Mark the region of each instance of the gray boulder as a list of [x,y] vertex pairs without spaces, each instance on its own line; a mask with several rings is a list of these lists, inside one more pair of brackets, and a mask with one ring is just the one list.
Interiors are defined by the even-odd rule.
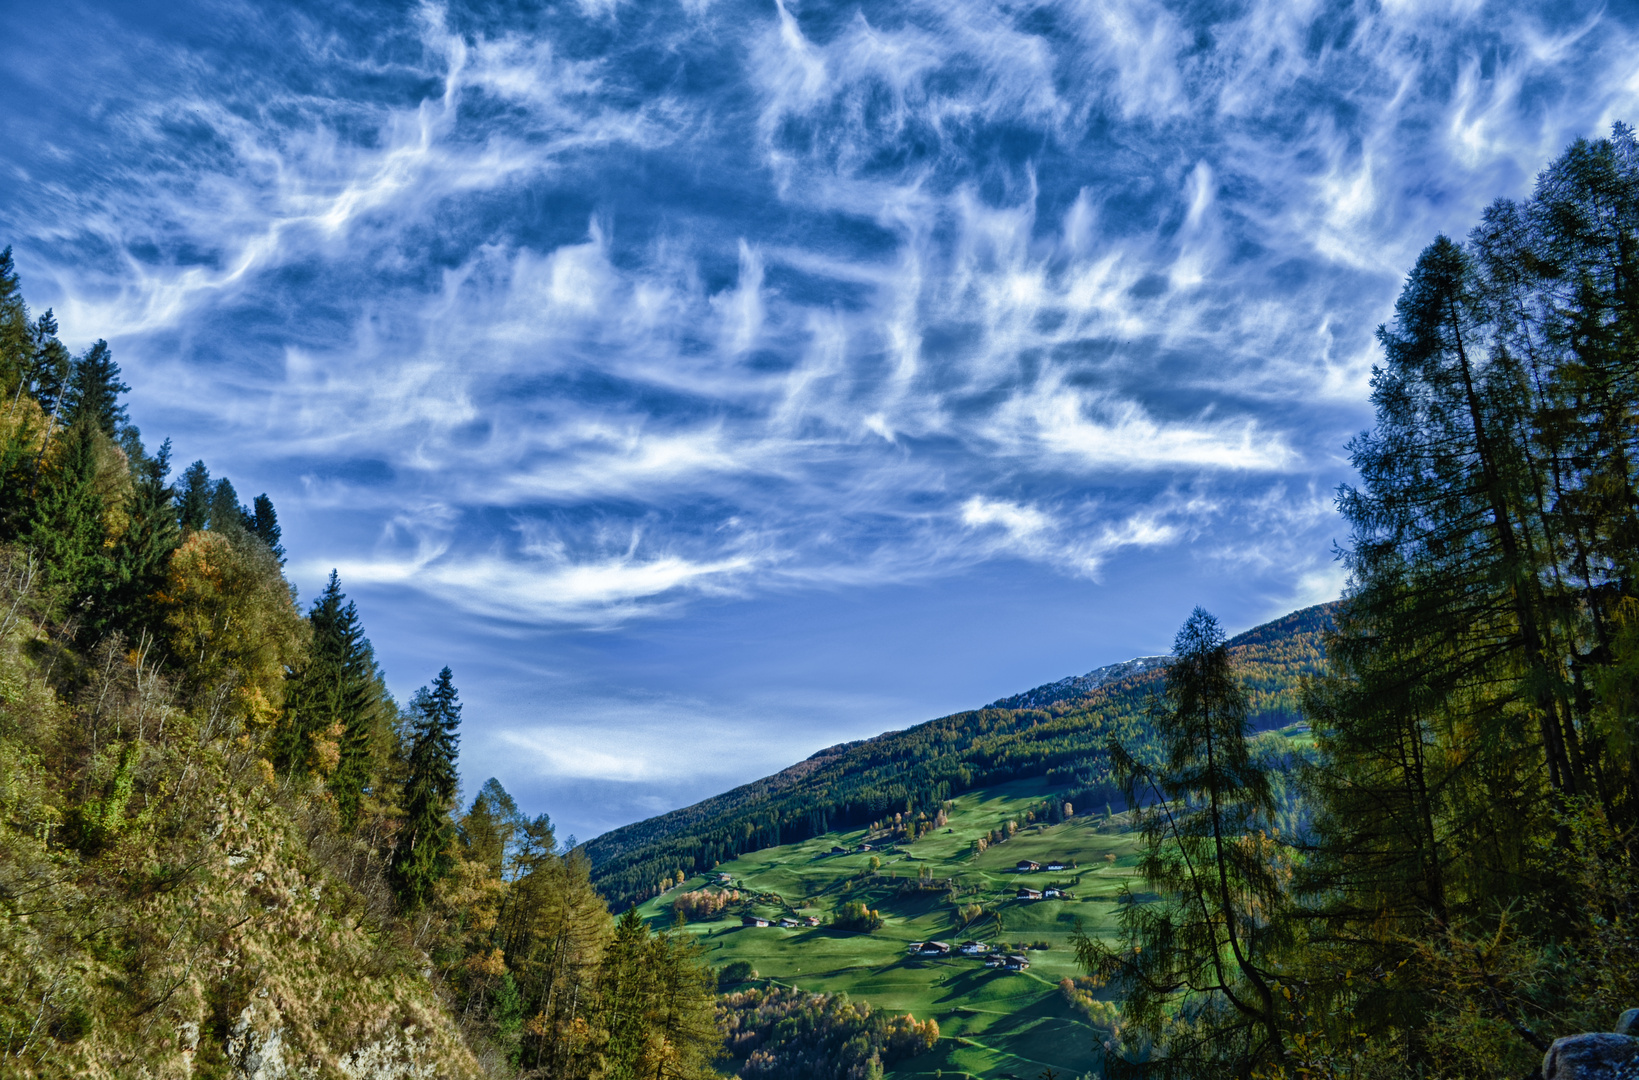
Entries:
[[1604,1033],[1591,1033],[1560,1038],[1551,1045],[1543,1061],[1542,1074],[1544,1080],[1639,1080],[1639,1039],[1624,1034]]
[[1621,1014],[1613,1030],[1617,1035],[1639,1035],[1639,1008],[1633,1008],[1625,1011]]

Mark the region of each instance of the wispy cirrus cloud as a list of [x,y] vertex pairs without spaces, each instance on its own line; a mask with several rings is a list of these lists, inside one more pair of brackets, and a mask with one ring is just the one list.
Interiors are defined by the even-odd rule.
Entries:
[[1349,476],[1341,445],[1363,423],[1375,327],[1419,248],[1441,230],[1460,235],[1493,196],[1518,194],[1565,143],[1635,115],[1639,21],[1605,6],[1050,0],[1026,9],[981,0],[844,3],[798,0],[583,4],[536,15],[460,3],[192,7],[184,0],[173,21],[103,2],[57,4],[0,42],[0,124],[12,152],[0,166],[0,229],[16,248],[32,303],[54,307],[73,343],[108,336],[133,385],[133,413],[149,434],[174,434],[181,453],[275,494],[307,580],[329,569],[393,602],[446,604],[474,626],[582,627],[603,636],[712,603],[957,580],[989,567],[1042,567],[1072,582],[1117,582],[1123,568],[1162,558],[1210,593],[1230,568],[1264,606],[1315,598],[1337,587],[1330,491]]

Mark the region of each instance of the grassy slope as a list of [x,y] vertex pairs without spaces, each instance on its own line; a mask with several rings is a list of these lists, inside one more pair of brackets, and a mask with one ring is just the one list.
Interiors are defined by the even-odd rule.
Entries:
[[[117,678],[94,693],[68,693],[81,683],[75,655],[58,651],[29,623],[0,634],[0,1026],[6,1029],[0,1077],[226,1077],[260,1056],[337,1077],[345,1059],[373,1077],[409,1076],[413,1060],[442,1077],[470,1077],[482,1072],[422,967],[426,956],[381,916],[381,906],[340,876],[353,852],[290,807],[251,742],[151,700],[145,725],[133,722],[126,684]],[[75,811],[109,788],[120,760],[133,766],[132,794],[98,851],[81,853],[60,842]],[[94,754],[85,743],[93,730],[104,742]],[[113,655],[107,669],[120,677],[124,661]],[[322,853],[309,839],[330,836]]]
[[[866,834],[857,830],[749,853],[721,866],[742,890],[763,893],[763,899],[727,910],[719,920],[690,924],[714,966],[747,959],[764,978],[814,991],[842,991],[882,1009],[938,1019],[942,1037],[936,1051],[900,1064],[896,1075],[942,1072],[1034,1078],[1046,1067],[1073,1076],[1095,1069],[1094,1029],[1076,1018],[1057,991],[1058,980],[1077,973],[1069,940],[1078,919],[1092,935],[1113,932],[1117,892],[1130,875],[1137,848],[1121,817],[1105,823],[1103,806],[1038,832],[1027,830],[973,859],[970,842],[1035,805],[1051,791],[1041,780],[1022,780],[959,796],[947,828],[885,856],[878,876],[868,877],[868,854],[830,855],[833,844],[856,847]],[[1016,975],[988,968],[977,958],[921,959],[906,955],[908,943],[931,939],[955,941],[971,938],[987,941],[1047,941],[1050,949],[1030,951],[1031,970]],[[786,911],[826,918],[846,899],[864,899],[884,915],[885,927],[872,935],[823,928],[741,927],[738,916],[750,910],[777,917]],[[954,878],[965,902],[1000,910],[1005,928],[999,938],[988,918],[967,931],[956,928],[945,892],[896,897],[892,875],[914,879],[925,866],[935,879]],[[1078,875],[1073,901],[1014,901],[1017,886],[1069,880]],[[671,923],[670,902],[679,892],[716,880],[715,875],[699,876],[639,907],[656,924]],[[1066,873],[1018,875],[1011,868],[1022,858],[1044,863],[1049,858],[1072,859],[1080,868]]]

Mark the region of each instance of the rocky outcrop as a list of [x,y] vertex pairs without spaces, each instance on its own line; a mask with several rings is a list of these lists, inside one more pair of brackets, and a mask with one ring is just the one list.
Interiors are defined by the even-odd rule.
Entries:
[[1639,1029],[1639,1009],[1631,1009],[1623,1013],[1613,1033],[1590,1033],[1560,1038],[1551,1045],[1544,1058],[1541,1070],[1542,1080],[1639,1080],[1639,1039],[1629,1033]]

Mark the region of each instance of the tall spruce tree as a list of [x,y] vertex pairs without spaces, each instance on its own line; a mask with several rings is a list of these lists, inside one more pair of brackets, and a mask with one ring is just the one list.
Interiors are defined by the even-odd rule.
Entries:
[[244,530],[247,515],[238,500],[236,489],[226,477],[216,482],[211,492],[207,514],[206,528],[216,532],[231,533]]
[[104,504],[97,490],[97,432],[90,424],[80,424],[70,429],[50,466],[42,476],[27,530],[26,541],[37,553],[44,568],[48,592],[60,612],[83,617],[85,609],[103,589],[109,572],[109,561],[104,544],[106,533],[103,517]]
[[170,468],[170,442],[167,438],[153,459],[143,455],[133,462],[133,492],[125,507],[127,524],[110,553],[107,588],[95,607],[93,629],[98,636],[119,630],[134,642],[145,634],[156,640],[162,635],[162,614],[159,596],[166,579],[170,556],[182,542],[172,506],[173,492],[166,482]]
[[650,960],[651,944],[649,931],[633,905],[617,923],[613,936],[605,949],[600,978],[600,1022],[606,1036],[603,1058],[603,1075],[610,1080],[645,1080],[652,1004],[654,973]]
[[272,741],[272,757],[276,768],[290,776],[316,772],[326,776],[345,829],[355,825],[364,794],[375,772],[375,737],[382,704],[373,652],[360,622],[355,604],[340,590],[339,576],[333,571],[324,589],[307,614],[313,637],[306,658],[289,676],[284,709]]
[[117,437],[119,430],[128,420],[125,407],[119,400],[120,395],[130,390],[129,386],[120,381],[120,368],[114,361],[106,341],[99,339],[74,363],[63,397],[63,422],[71,427],[84,421],[96,427],[111,439]]
[[184,535],[205,529],[210,519],[213,488],[208,468],[202,460],[197,460],[184,471],[176,497],[178,524]]
[[12,255],[12,248],[8,245],[0,254],[0,376],[6,391],[14,391],[14,383],[26,379],[31,363],[33,348],[33,334]]
[[723,1037],[715,1012],[716,980],[694,935],[677,927],[655,936],[649,950],[652,984],[651,1033],[647,1076],[652,1080],[712,1080],[719,1075],[711,1065],[722,1051]]
[[243,515],[243,524],[246,529],[260,539],[283,565],[285,558],[285,551],[280,543],[282,533],[272,501],[267,494],[263,493],[255,497],[251,511]]
[[34,346],[26,379],[19,381],[18,393],[26,389],[32,394],[43,412],[49,415],[55,415],[73,365],[72,355],[58,337],[59,328],[53,311],[49,309],[36,320],[34,328]]
[[458,786],[457,765],[461,708],[450,668],[444,667],[431,685],[418,691],[410,706],[409,742],[402,804],[404,816],[391,862],[392,875],[403,906],[417,908],[430,896],[433,885],[449,871],[449,851],[454,841],[454,825],[450,814]]

